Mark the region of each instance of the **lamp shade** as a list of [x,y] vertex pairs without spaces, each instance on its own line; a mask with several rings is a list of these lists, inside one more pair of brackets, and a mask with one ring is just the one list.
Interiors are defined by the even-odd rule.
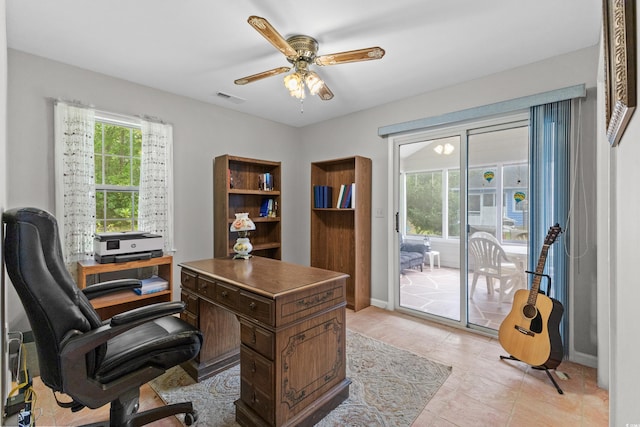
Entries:
[[236,213],[235,215],[236,219],[232,223],[230,227],[230,231],[236,231],[234,232],[242,231],[246,231],[255,230],[256,227],[252,220],[249,218],[248,213]]

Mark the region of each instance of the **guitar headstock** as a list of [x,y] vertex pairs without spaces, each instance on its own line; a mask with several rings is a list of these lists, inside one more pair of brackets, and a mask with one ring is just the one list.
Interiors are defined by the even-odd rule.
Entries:
[[544,244],[546,245],[550,245],[554,243],[557,237],[561,232],[562,234],[562,230],[558,223],[557,222],[554,226],[550,227],[547,236],[545,237]]

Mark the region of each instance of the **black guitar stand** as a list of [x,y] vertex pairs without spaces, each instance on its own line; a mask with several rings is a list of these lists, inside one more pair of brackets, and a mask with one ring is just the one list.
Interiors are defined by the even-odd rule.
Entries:
[[[555,387],[559,394],[564,394],[562,389],[561,389],[556,381],[551,374],[549,370],[549,368],[544,365],[540,366],[532,366],[532,369],[539,370],[544,370],[546,373],[548,377]],[[516,358],[512,356],[507,356],[501,355],[500,358],[502,360],[512,360],[520,362],[525,363]]]
[[[530,365],[532,369],[539,370],[544,370],[548,377],[555,387],[559,394],[564,394],[563,390],[561,389],[556,381],[551,374],[548,367],[544,365],[538,366],[534,366]],[[547,280],[547,291],[546,293],[547,297],[550,293],[551,287],[551,278],[548,274],[543,274],[530,271],[525,271],[526,273],[545,277]],[[507,356],[501,355],[500,358],[502,360],[512,360],[520,362],[525,363],[511,355]],[[540,293],[545,294],[544,291],[539,291]]]

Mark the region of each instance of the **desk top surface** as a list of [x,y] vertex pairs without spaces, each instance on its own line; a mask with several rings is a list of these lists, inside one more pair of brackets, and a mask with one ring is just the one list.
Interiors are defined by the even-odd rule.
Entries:
[[347,278],[348,274],[285,262],[268,258],[254,256],[247,260],[235,260],[230,257],[206,259],[179,263],[179,266],[186,268],[213,279],[221,280],[266,296],[272,298],[309,287],[316,286],[323,283]]

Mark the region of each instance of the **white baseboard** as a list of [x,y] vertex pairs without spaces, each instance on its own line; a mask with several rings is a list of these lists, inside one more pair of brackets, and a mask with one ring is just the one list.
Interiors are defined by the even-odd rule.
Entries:
[[597,360],[598,362],[597,356],[595,356],[575,351],[570,354],[568,358],[571,362],[574,362],[586,366],[593,368],[597,368]]
[[370,302],[371,305],[379,308],[384,309],[392,310],[392,308],[388,308],[388,302],[386,301],[374,299],[371,299]]

